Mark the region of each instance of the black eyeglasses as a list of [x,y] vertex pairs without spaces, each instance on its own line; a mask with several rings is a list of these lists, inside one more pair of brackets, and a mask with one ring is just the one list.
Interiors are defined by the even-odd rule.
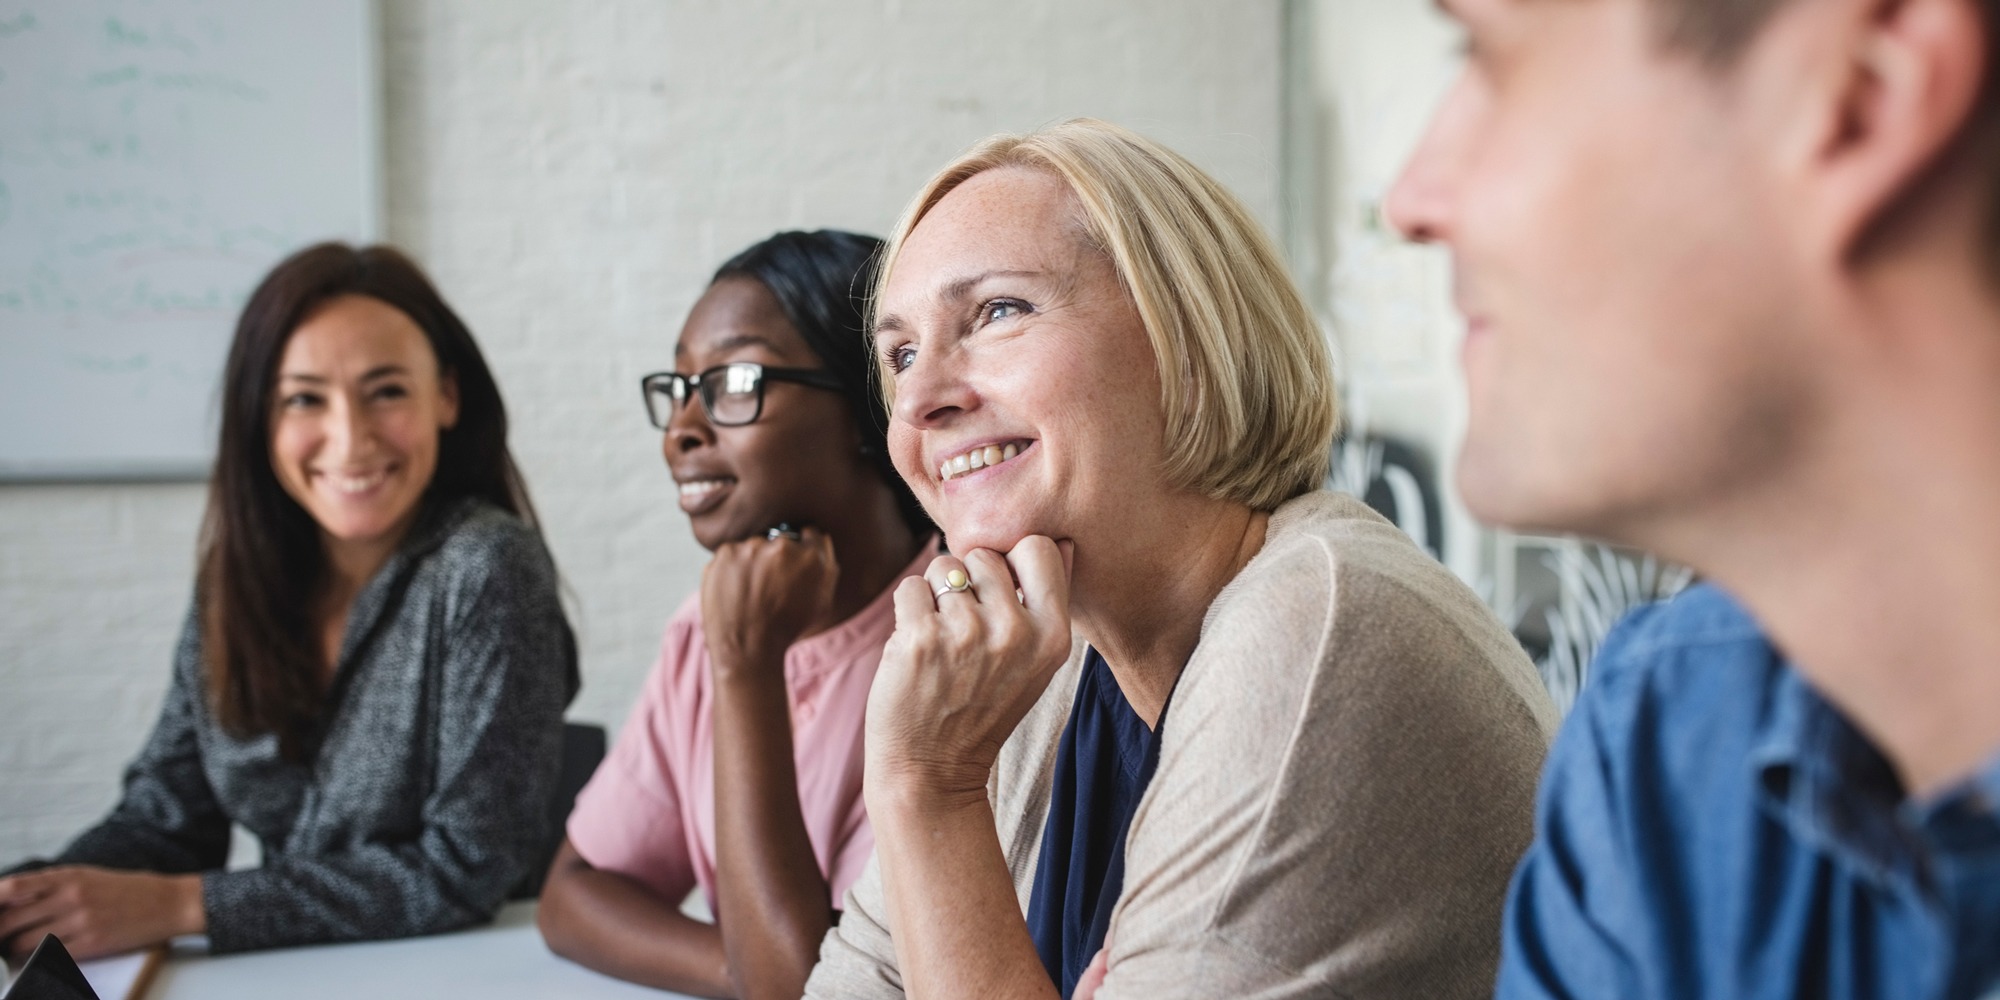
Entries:
[[760,418],[766,382],[783,381],[836,391],[844,388],[839,380],[824,370],[776,367],[749,362],[734,362],[713,367],[694,375],[666,372],[650,374],[642,378],[642,390],[651,423],[663,431],[693,391],[699,395],[710,421],[717,426],[738,426],[752,423]]

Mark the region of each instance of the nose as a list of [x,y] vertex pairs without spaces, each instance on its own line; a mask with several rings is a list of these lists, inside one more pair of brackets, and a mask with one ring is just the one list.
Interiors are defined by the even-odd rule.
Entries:
[[1452,236],[1457,170],[1463,153],[1461,133],[1467,121],[1469,97],[1463,80],[1448,94],[1383,201],[1381,209],[1386,222],[1408,240],[1419,243],[1448,242]]
[[331,402],[331,418],[328,422],[325,451],[333,457],[338,464],[345,465],[366,457],[373,441],[372,426],[369,421],[366,406],[348,394],[337,394]]
[[685,454],[714,441],[714,431],[698,393],[690,393],[688,398],[675,408],[664,432],[663,451],[670,458],[677,454]]
[[912,363],[900,374],[884,376],[894,379],[895,401],[892,410],[894,420],[915,429],[931,429],[949,422],[953,417],[976,407],[978,395],[965,378],[963,357],[960,351],[944,349],[919,352]]
[[1433,166],[1426,154],[1426,147],[1421,145],[1406,164],[1382,202],[1381,211],[1387,224],[1406,239],[1418,243],[1433,243],[1443,238],[1444,202],[1438,178],[1433,173]]

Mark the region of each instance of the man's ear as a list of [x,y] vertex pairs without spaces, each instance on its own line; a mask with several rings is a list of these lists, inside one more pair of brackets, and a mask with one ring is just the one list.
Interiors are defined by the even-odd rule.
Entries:
[[1801,207],[1816,254],[1831,260],[1850,261],[1949,156],[1970,126],[1981,92],[1989,52],[1985,25],[1977,0],[1825,0],[1795,5],[1777,18],[1838,17],[1819,37],[1807,86],[1813,112],[1802,124],[1807,131],[1800,179],[1807,187]]
[[439,372],[439,385],[442,405],[441,409],[440,430],[448,430],[454,428],[459,416],[460,399],[458,383],[455,372],[448,370]]

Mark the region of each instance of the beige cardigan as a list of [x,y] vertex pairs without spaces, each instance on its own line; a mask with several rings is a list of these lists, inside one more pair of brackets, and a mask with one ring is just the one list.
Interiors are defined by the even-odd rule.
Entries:
[[[1316,492],[1285,503],[1272,515],[1264,547],[1207,610],[1201,635],[1170,703],[1160,763],[1130,825],[1124,890],[1112,917],[1110,973],[1098,998],[1235,997],[1490,998],[1497,964],[1501,904],[1512,868],[1530,841],[1532,793],[1557,716],[1531,665],[1506,629],[1472,592],[1388,522],[1351,497]],[[1081,645],[1001,752],[990,787],[1000,839],[1025,913],[1047,812],[1057,742],[1073,703]],[[872,860],[826,939],[806,992],[811,998],[900,998],[902,993],[878,868]]]

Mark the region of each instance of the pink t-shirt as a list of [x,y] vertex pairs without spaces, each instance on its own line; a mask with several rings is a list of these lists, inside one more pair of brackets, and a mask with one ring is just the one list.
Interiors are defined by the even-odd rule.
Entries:
[[[711,702],[713,688],[698,591],[684,602],[667,624],[658,660],[614,746],[577,798],[566,832],[579,855],[592,866],[632,877],[666,899],[678,902],[697,884],[715,913],[715,823]],[[816,860],[833,893],[832,902],[837,909],[873,851],[873,841],[862,794],[864,708],[881,652],[894,627],[893,584],[863,609],[835,627],[794,644],[786,656],[799,802]],[[915,561],[897,579],[921,573],[935,554],[935,542],[924,545]]]

